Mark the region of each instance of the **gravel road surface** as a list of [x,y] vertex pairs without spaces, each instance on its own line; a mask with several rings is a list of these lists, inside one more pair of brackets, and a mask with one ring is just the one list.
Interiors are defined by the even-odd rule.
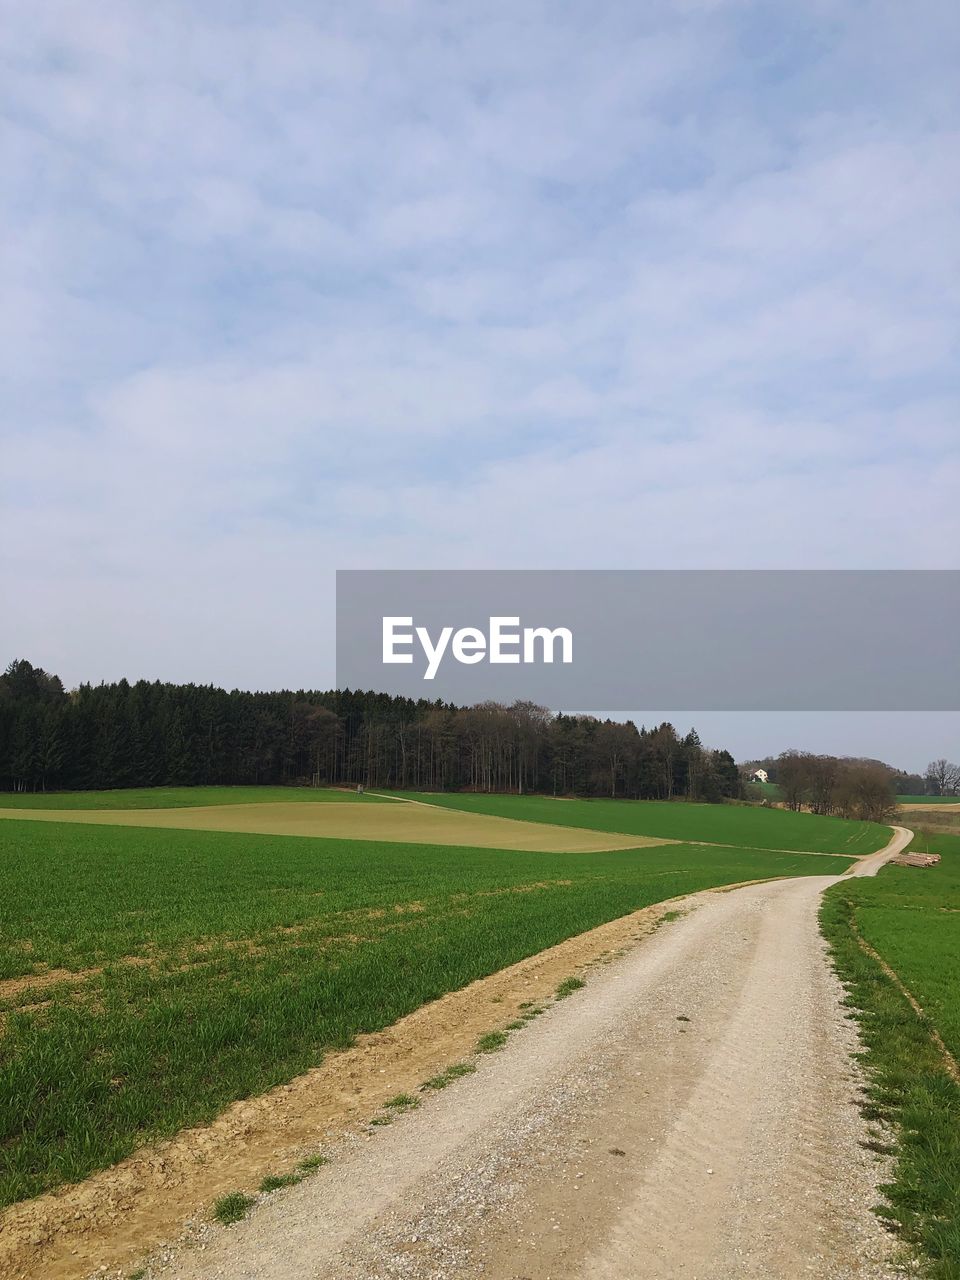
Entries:
[[[683,915],[592,975],[584,987],[512,1036],[505,1049],[484,1059],[480,1069],[385,1127],[340,1142],[330,1165],[299,1186],[272,1196],[234,1228],[201,1231],[190,1248],[173,1253],[150,1273],[193,1280],[440,1280],[481,1276],[499,1280],[700,1280],[894,1277],[893,1244],[871,1212],[888,1169],[865,1145],[869,1135],[856,1104],[863,1084],[855,1060],[857,1040],[816,924],[820,895],[836,878],[816,876],[691,897]],[[858,865],[857,874],[871,874],[911,837],[899,828],[889,848]]]

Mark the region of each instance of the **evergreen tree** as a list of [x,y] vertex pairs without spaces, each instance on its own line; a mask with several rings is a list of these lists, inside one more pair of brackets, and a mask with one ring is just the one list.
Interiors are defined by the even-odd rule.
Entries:
[[652,730],[587,716],[556,715],[527,701],[507,706],[491,702],[468,708],[359,690],[251,692],[146,681],[81,686],[67,695],[58,678],[19,659],[0,676],[0,789],[101,788],[161,785],[316,784],[526,792],[665,799],[684,794],[712,799],[738,794],[739,777],[729,752],[705,753],[694,731],[681,741],[672,725],[664,723]]

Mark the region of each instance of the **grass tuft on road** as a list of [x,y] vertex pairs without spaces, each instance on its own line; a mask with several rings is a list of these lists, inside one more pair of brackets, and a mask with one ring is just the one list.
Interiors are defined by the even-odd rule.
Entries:
[[502,1048],[506,1045],[508,1038],[508,1033],[504,1030],[495,1030],[480,1037],[477,1042],[475,1050],[479,1054],[487,1054],[495,1052]]
[[255,1198],[239,1191],[225,1195],[217,1200],[214,1207],[214,1218],[223,1225],[230,1225],[242,1220],[246,1215],[255,1202]]
[[402,1111],[417,1108],[420,1104],[418,1099],[406,1093],[401,1093],[384,1102],[384,1107],[398,1111]]
[[[936,843],[944,861],[932,870],[887,867],[874,879],[846,879],[826,892],[821,915],[822,926],[859,1023],[869,1084],[862,1109],[865,1118],[893,1127],[896,1134],[894,1180],[883,1188],[886,1202],[877,1210],[899,1236],[921,1254],[927,1273],[936,1280],[960,1280],[960,1084],[955,1077],[955,1060],[960,1054],[960,855],[960,837],[941,836]],[[904,985],[922,1009],[919,1015],[899,985]],[[879,1147],[884,1146],[883,1134],[872,1135]],[[871,951],[896,973],[893,978]]]
[[575,976],[570,976],[562,981],[558,986],[555,993],[555,999],[559,1001],[565,999],[575,991],[581,989],[586,985],[584,980]]
[[259,1189],[261,1193],[270,1193],[280,1189],[296,1185],[302,1181],[306,1173],[292,1173],[283,1175],[268,1175],[262,1181]]
[[305,1158],[298,1162],[297,1169],[306,1173],[311,1173],[330,1163],[330,1158],[322,1154],[315,1154]]
[[457,1080],[477,1071],[476,1065],[470,1062],[465,1061],[453,1064],[445,1069],[437,1075],[424,1082],[420,1087],[423,1091],[431,1090],[438,1091],[446,1088]]

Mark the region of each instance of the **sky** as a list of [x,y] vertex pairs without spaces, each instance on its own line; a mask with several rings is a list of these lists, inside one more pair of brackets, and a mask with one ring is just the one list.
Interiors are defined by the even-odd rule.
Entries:
[[[335,568],[960,568],[957,340],[960,170],[960,9],[948,0],[801,0],[789,5],[732,0],[571,3],[224,3],[0,1],[0,92],[4,178],[0,207],[0,612],[3,662],[19,655],[77,681],[147,677],[256,688],[332,684]],[[908,716],[717,722],[705,736],[747,757],[789,745],[883,756],[914,769],[936,755],[960,756],[960,716]]]

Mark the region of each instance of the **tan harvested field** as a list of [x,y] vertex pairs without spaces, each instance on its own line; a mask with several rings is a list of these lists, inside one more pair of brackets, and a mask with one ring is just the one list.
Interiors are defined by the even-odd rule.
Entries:
[[946,804],[940,805],[925,804],[900,807],[905,811],[910,809],[909,820],[916,829],[922,842],[935,835],[960,835],[960,804]]
[[594,852],[677,843],[664,838],[617,834],[457,811],[399,800],[395,804],[359,805],[347,803],[271,803],[167,809],[85,810],[0,809],[0,819],[203,830],[289,836],[316,837],[545,852]]

